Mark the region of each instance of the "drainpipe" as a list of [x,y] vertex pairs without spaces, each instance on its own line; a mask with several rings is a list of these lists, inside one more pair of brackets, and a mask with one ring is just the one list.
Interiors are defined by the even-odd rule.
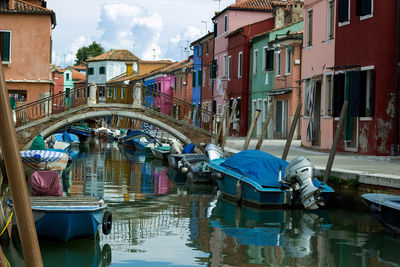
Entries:
[[[301,102],[301,98],[302,84],[302,58],[303,40],[300,45],[300,62],[299,79],[299,83],[298,81],[299,86],[298,89],[299,87],[298,95],[299,99],[299,103]],[[301,115],[300,113],[300,117],[298,121],[298,134],[297,138],[300,139],[301,139]],[[303,102],[302,106],[304,104]]]
[[399,20],[400,4],[400,0],[396,0],[396,23],[395,38],[396,42],[395,47],[395,96],[395,130],[394,147],[395,145],[394,151],[394,155],[396,156],[398,155],[397,150],[398,145],[399,125],[399,117],[398,119],[399,113],[399,87],[398,89],[399,81]]

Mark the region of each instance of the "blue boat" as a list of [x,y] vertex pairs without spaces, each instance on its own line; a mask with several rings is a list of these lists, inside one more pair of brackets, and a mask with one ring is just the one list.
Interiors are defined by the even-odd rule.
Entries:
[[139,130],[131,130],[129,129],[126,136],[120,138],[119,141],[122,145],[135,149],[140,150],[145,150],[147,144],[155,139],[154,138],[154,137],[147,133],[143,131]]
[[71,125],[67,128],[69,128],[69,132],[77,135],[81,141],[84,141],[87,137],[91,137],[93,133],[92,134],[93,130],[91,128],[87,127],[87,126],[85,123],[81,125]]
[[[95,238],[99,225],[102,225],[103,234],[109,234],[111,230],[112,217],[110,211],[105,211],[107,206],[102,199],[94,197],[64,197],[60,196],[50,197],[31,197],[30,201],[38,238],[54,239],[59,241],[66,242],[72,239],[83,238]],[[12,207],[12,201],[8,200],[8,204]]]
[[307,209],[316,209],[320,206],[325,205],[329,198],[335,191],[326,184],[314,178],[314,166],[304,156],[296,157],[290,163],[265,152],[254,150],[247,150],[238,153],[227,159],[222,158],[211,160],[208,165],[212,171],[212,175],[216,182],[219,190],[228,198],[258,206],[303,206]]
[[72,145],[77,144],[78,146],[80,142],[78,136],[72,133],[67,133],[69,132],[65,131],[61,133],[58,133],[54,134],[56,141],[61,142],[66,142],[71,144]]
[[378,220],[380,223],[390,230],[400,235],[400,196],[396,195],[372,193],[369,194],[363,194],[362,196],[370,207],[370,209],[373,214]]

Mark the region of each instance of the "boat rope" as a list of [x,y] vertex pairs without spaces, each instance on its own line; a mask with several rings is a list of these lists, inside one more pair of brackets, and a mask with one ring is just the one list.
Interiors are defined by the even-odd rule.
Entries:
[[13,212],[11,212],[10,216],[5,226],[1,232],[0,235],[0,238],[4,232],[9,224],[13,215]]

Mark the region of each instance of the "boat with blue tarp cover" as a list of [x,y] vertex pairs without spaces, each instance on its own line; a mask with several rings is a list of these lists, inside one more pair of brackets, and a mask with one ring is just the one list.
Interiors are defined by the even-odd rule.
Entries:
[[133,130],[129,129],[127,132],[126,136],[119,138],[119,143],[125,146],[140,150],[145,150],[146,145],[150,142],[154,140],[154,137],[152,136],[148,133],[141,130]]
[[378,220],[379,222],[390,230],[400,235],[400,196],[396,195],[387,194],[371,193],[368,194],[363,194],[362,196],[370,207],[370,209],[373,214]]
[[306,209],[315,209],[326,204],[334,190],[326,184],[320,181],[314,177],[314,167],[310,161],[302,156],[296,157],[290,163],[265,152],[256,150],[246,150],[236,154],[231,157],[226,159],[222,158],[211,160],[208,165],[212,171],[212,176],[216,181],[218,188],[226,197],[260,206],[297,206],[302,204]]

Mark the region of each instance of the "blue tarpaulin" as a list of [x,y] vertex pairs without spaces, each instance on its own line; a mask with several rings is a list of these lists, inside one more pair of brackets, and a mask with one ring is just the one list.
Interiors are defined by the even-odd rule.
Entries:
[[225,160],[221,165],[222,166],[237,172],[254,181],[265,187],[281,187],[281,184],[279,182],[279,172],[281,168],[282,180],[286,166],[290,163],[263,151],[253,150],[246,150],[241,152],[240,152]]

